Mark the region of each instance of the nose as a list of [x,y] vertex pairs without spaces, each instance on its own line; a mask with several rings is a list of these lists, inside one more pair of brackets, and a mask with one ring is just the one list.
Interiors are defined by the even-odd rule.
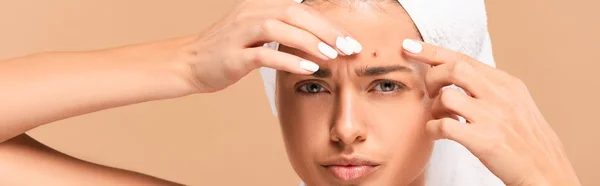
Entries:
[[359,102],[353,94],[348,92],[349,93],[342,93],[338,97],[336,107],[336,115],[333,122],[330,133],[331,140],[337,143],[345,145],[350,145],[362,142],[366,140],[367,138],[366,126],[361,122],[360,115],[362,112],[359,105]]

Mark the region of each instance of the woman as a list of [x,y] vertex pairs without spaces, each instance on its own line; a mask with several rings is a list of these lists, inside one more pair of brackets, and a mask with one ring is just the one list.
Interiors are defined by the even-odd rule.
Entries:
[[[251,0],[242,2],[234,11],[200,35],[145,44],[89,52],[67,53],[45,53],[0,62],[0,82],[8,91],[2,91],[1,102],[9,105],[1,109],[0,160],[4,166],[0,166],[0,183],[8,185],[79,185],[92,183],[100,185],[169,185],[174,183],[130,172],[82,162],[51,151],[26,136],[18,136],[26,131],[46,123],[90,112],[147,101],[174,98],[191,94],[213,92],[226,88],[257,67],[268,67],[278,70],[277,102],[279,115],[290,160],[297,173],[309,185],[425,185],[424,170],[436,139],[450,139],[462,144],[481,160],[486,167],[507,185],[579,185],[578,181],[557,137],[540,114],[523,84],[512,76],[483,64],[468,56],[422,42],[419,33],[397,1],[353,2],[352,6],[335,6],[337,1],[316,1],[306,5],[284,0]],[[45,174],[33,174],[21,169],[19,158],[33,159],[43,165],[37,170]],[[279,52],[261,46],[268,41],[275,41],[285,46]],[[391,31],[375,34],[361,26],[366,24]],[[468,95],[453,89],[441,89],[451,83],[464,88]],[[463,116],[469,121],[468,125],[460,123],[453,115]],[[86,175],[76,174],[81,171],[91,172]],[[363,19],[347,20],[360,15]]]

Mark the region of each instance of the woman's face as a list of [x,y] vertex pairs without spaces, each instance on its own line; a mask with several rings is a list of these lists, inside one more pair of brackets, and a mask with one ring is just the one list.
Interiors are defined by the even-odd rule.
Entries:
[[424,75],[429,67],[421,63],[409,60],[402,55],[402,41],[407,38],[421,40],[420,35],[410,18],[398,3],[391,4],[340,6],[331,4],[327,5],[321,3],[311,5],[336,25],[349,31],[363,46],[363,51],[359,54],[348,57],[339,57],[335,60],[323,61],[294,49],[284,47],[280,50],[306,58],[319,64],[320,71],[311,76],[297,75],[278,71],[277,80],[277,101],[279,117],[289,158],[295,170],[303,181],[312,186],[333,185],[419,185],[423,183],[423,173],[432,150],[433,141],[425,135],[425,123],[432,117],[429,111],[430,103],[424,84]]

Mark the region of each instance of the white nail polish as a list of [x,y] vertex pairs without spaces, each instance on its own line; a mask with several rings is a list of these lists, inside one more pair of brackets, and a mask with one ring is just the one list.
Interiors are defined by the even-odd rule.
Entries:
[[309,61],[301,61],[300,64],[300,68],[301,68],[307,71],[314,72],[318,71],[319,67],[317,64]]
[[416,54],[417,54],[423,51],[423,46],[419,43],[415,41],[409,39],[405,39],[403,42],[403,48],[409,52]]
[[338,52],[336,50],[325,43],[321,42],[318,43],[318,48],[320,52],[326,56],[331,59],[333,59],[337,58],[338,54]]
[[441,88],[440,92],[445,90],[448,89],[454,89],[466,94],[466,93],[462,88],[457,86],[454,84],[446,86],[445,86]]
[[362,50],[363,49],[361,44],[359,42],[352,38],[348,36],[347,38],[346,36],[346,40],[348,40],[354,47],[354,53],[360,53]]
[[336,47],[345,54],[348,55],[350,55],[354,53],[354,48],[352,44],[347,40],[343,37],[338,37],[336,41]]

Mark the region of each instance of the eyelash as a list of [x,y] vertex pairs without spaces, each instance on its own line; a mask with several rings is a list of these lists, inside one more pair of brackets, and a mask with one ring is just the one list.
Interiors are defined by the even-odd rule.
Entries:
[[[394,95],[398,93],[398,92],[406,89],[407,87],[402,83],[390,80],[377,80],[373,83],[374,85],[370,90],[369,88],[369,92],[376,91],[378,92],[376,93],[387,95]],[[395,87],[390,91],[386,91],[374,90],[378,87],[379,87],[383,85],[383,83],[390,83]]]
[[[320,94],[321,93],[325,92],[329,93],[329,92],[325,87],[320,84],[316,82],[305,82],[301,84],[296,89],[297,92],[307,96],[316,96]],[[319,92],[316,93],[312,93],[308,91],[308,86],[310,85],[316,85],[320,87]]]
[[[377,80],[371,84],[375,84],[369,89],[369,92],[377,91],[380,94],[389,95],[393,95],[397,93],[402,90],[406,89],[406,87],[403,83],[395,82],[397,81],[385,80]],[[320,94],[321,93],[329,93],[329,91],[323,86],[319,83],[315,82],[305,82],[299,85],[296,89],[297,92],[308,96],[316,96]],[[383,84],[384,83],[390,83],[394,86],[393,90],[389,91],[375,90],[378,86],[382,86]],[[317,93],[312,93],[308,91],[309,85],[317,85],[319,89]]]

